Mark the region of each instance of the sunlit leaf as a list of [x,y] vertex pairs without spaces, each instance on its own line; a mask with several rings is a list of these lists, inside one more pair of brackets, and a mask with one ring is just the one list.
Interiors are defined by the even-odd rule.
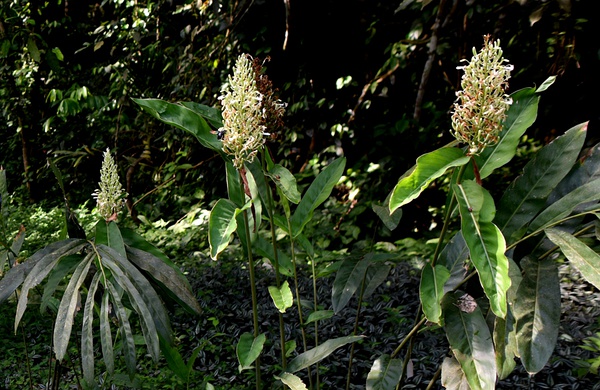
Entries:
[[488,177],[493,171],[509,162],[514,156],[522,136],[525,132],[534,122],[537,115],[538,105],[540,97],[538,91],[533,88],[526,88],[515,92],[511,96],[513,103],[507,112],[507,116],[500,134],[498,143],[493,146],[486,148],[480,155],[475,157],[479,170],[481,179]]
[[456,148],[441,148],[432,152],[420,156],[417,160],[416,166],[411,173],[400,180],[394,189],[389,204],[391,214],[397,209],[417,198],[423,190],[427,188],[432,181],[441,176],[450,168],[464,165],[469,161],[469,157],[465,156],[463,150]]
[[307,390],[307,388],[300,378],[290,373],[284,372],[279,375],[274,377],[279,380],[292,390]]
[[205,105],[193,102],[180,102],[180,104],[186,107],[195,112],[207,120],[214,129],[218,129],[223,126],[222,119],[222,113],[220,109],[216,107],[207,106]]
[[452,188],[457,198],[461,217],[462,234],[469,249],[471,259],[478,272],[479,279],[486,295],[490,301],[490,305],[494,314],[502,318],[506,317],[507,307],[506,293],[511,283],[508,273],[508,260],[505,254],[506,246],[504,238],[499,229],[491,222],[495,214],[494,202],[490,194],[475,182],[469,180],[459,184],[454,184]]
[[289,201],[295,204],[299,203],[301,199],[301,195],[297,187],[296,179],[288,169],[278,164],[276,164],[269,170],[268,175],[279,188]]
[[444,285],[450,276],[450,272],[447,268],[440,264],[437,264],[434,269],[430,263],[426,263],[423,268],[420,283],[419,294],[424,314],[430,322],[440,324],[441,316],[442,315],[441,302],[444,295]]
[[529,223],[544,207],[548,196],[570,170],[577,158],[584,142],[587,128],[587,122],[574,127],[541,149],[536,155],[525,167],[522,175],[512,182],[500,200],[495,222],[505,236],[507,243],[511,244],[523,236]]
[[546,235],[552,242],[558,246],[565,256],[571,263],[581,274],[586,280],[600,290],[600,257],[596,252],[572,235],[567,232],[552,228],[545,230]]
[[457,303],[459,296],[464,293],[459,292],[446,295],[443,304],[445,331],[451,348],[465,375],[472,390],[495,389],[496,369],[494,348],[489,328],[481,311],[477,306],[470,314],[460,309]]
[[557,340],[561,313],[560,302],[561,297],[557,263],[549,258],[540,261],[532,260],[525,257],[521,262],[523,278],[519,286],[514,304],[514,313],[516,324],[518,351],[525,369],[532,374],[539,372],[545,365],[552,354]]
[[259,334],[256,338],[250,333],[243,333],[240,337],[240,339],[236,347],[236,352],[239,364],[239,371],[251,368],[253,363],[258,357],[262,351],[266,338],[266,334]]
[[391,359],[389,355],[384,354],[374,361],[367,377],[366,386],[366,390],[394,390],[399,383],[402,373],[402,361],[399,359]]
[[53,337],[54,349],[57,360],[62,361],[65,355],[70,337],[75,314],[78,304],[78,300],[80,296],[79,290],[86,277],[95,256],[95,253],[90,253],[85,258],[75,269],[65,290],[56,317]]
[[302,231],[304,227],[312,218],[314,210],[322,204],[329,196],[334,187],[338,182],[344,172],[346,160],[345,158],[338,158],[332,162],[320,173],[319,173],[303,196],[291,218],[292,233],[294,237],[298,236]]
[[275,286],[269,286],[268,290],[275,305],[278,310],[283,313],[293,305],[293,296],[289,284],[286,279],[283,283],[279,289]]
[[443,387],[447,390],[471,390],[465,374],[456,358],[452,356],[453,357],[445,357],[442,363],[441,371],[441,383]]
[[222,152],[222,143],[212,131],[210,127],[202,116],[190,108],[180,104],[171,103],[158,99],[131,99],[152,116],[168,124],[190,133],[204,146],[218,152]]
[[328,340],[318,346],[299,355],[291,361],[288,364],[286,371],[290,373],[294,373],[317,363],[325,358],[342,346],[361,340],[365,336],[348,336]]
[[229,244],[231,236],[235,231],[237,227],[236,217],[237,213],[237,209],[234,203],[227,199],[219,199],[211,211],[209,219],[209,240],[211,252],[211,257],[216,260],[219,253],[223,251]]

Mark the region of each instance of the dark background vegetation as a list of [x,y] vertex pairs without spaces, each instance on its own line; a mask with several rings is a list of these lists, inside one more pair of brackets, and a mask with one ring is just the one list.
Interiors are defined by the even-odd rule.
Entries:
[[[269,146],[276,159],[297,175],[301,186],[318,171],[321,163],[339,155],[348,157],[345,185],[339,186],[315,230],[319,248],[334,252],[368,240],[394,242],[408,236],[427,240],[446,194],[434,187],[405,209],[402,224],[393,233],[379,225],[370,205],[382,202],[401,174],[414,164],[416,157],[451,141],[449,115],[460,81],[459,60],[470,57],[473,47],[480,48],[486,33],[501,41],[507,59],[515,66],[509,92],[542,84],[549,76],[558,76],[554,85],[542,94],[537,121],[524,137],[520,155],[526,155],[578,123],[590,121],[588,146],[600,141],[597,92],[600,88],[600,22],[595,0],[509,0],[487,1],[461,0],[420,1],[322,0],[160,0],[50,1],[0,0],[0,165],[6,170],[13,204],[30,207],[18,215],[44,229],[41,210],[53,210],[62,204],[62,195],[47,161],[53,158],[62,173],[72,208],[92,209],[91,194],[97,186],[103,151],[108,147],[116,155],[129,196],[128,206],[135,222],[164,220],[162,228],[179,227],[166,232],[146,223],[139,226],[170,254],[183,257],[206,250],[206,242],[184,231],[186,219],[226,193],[223,162],[189,136],[142,113],[130,98],[154,98],[217,105],[219,92],[239,54],[246,53],[265,60],[265,70],[286,106],[285,128]],[[519,171],[519,154],[513,166],[490,179],[489,189],[501,191]],[[29,253],[47,243],[31,234]],[[354,189],[355,203],[348,201]]]

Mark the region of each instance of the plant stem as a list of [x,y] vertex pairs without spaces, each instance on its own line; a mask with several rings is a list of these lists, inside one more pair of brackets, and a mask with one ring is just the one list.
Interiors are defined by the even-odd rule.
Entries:
[[[266,175],[263,174],[263,178],[265,182],[268,207],[268,214],[270,226],[272,244],[274,252],[273,263],[274,263],[276,284],[277,288],[280,289],[281,285],[278,256],[276,235],[273,214],[275,209],[273,197]],[[286,348],[285,341],[285,331],[283,314],[278,311],[279,323],[281,357],[282,368],[285,370],[287,366]],[[265,151],[261,155],[261,159],[263,172],[266,172]]]
[[[314,257],[310,255],[312,277],[313,279],[313,301],[314,311],[318,310],[318,298],[316,280],[316,266]],[[318,323],[317,319],[314,324],[314,329],[315,347],[319,346]],[[319,364],[318,362],[315,367],[316,373],[316,388],[319,389],[320,387]]]
[[[361,282],[361,288],[360,293],[358,298],[357,311],[352,336],[356,336],[358,329],[360,312],[362,307],[363,296],[365,287],[366,271]],[[347,377],[346,384],[346,390],[349,390],[350,386],[351,374],[351,369],[353,360],[353,356],[355,347],[355,343],[352,343],[349,357]]]
[[[250,229],[248,221],[248,215],[247,210],[243,210],[243,216],[246,239],[247,253],[249,268],[251,290],[251,294],[253,314],[254,338],[258,337],[259,333],[258,318],[258,311],[255,275],[254,262],[252,256],[251,244]],[[261,388],[260,356],[255,360],[256,374],[256,389],[260,390]]]
[[398,355],[398,354],[407,342],[418,332],[422,325],[426,323],[426,319],[424,316],[420,321],[415,324],[411,330],[404,338],[398,346],[390,356],[392,358],[393,358]]

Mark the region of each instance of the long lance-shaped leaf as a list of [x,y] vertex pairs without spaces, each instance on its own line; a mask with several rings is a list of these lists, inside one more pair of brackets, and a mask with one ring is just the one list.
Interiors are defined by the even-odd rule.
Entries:
[[496,369],[493,341],[487,324],[479,306],[469,313],[459,309],[458,297],[463,293],[458,292],[446,296],[443,303],[445,330],[451,348],[463,371],[472,390],[478,390],[495,389]]
[[374,362],[367,377],[366,386],[366,390],[391,390],[395,389],[401,379],[402,371],[402,360],[398,359],[391,359],[389,355],[384,354],[374,361]]
[[558,245],[563,253],[571,263],[581,274],[586,280],[600,290],[600,257],[596,252],[572,235],[566,232],[556,229],[547,229],[545,232],[547,236],[554,244]]
[[222,153],[222,142],[218,140],[217,135],[212,133],[210,127],[202,116],[189,108],[179,104],[170,103],[159,99],[131,99],[136,103],[142,107],[149,114],[163,122],[181,129],[190,133],[204,146],[217,152]]
[[338,158],[327,166],[313,181],[299,203],[291,218],[292,233],[293,237],[297,237],[302,231],[305,225],[311,220],[314,210],[322,204],[329,196],[333,188],[338,182],[344,172],[346,160],[345,158]]
[[307,390],[307,388],[300,378],[293,374],[284,372],[285,373],[282,373],[278,376],[274,376],[276,380],[277,379],[280,380],[288,387],[292,390]]
[[587,122],[572,128],[539,151],[535,158],[530,161],[525,167],[522,175],[512,182],[502,197],[499,204],[495,222],[503,233],[508,243],[510,244],[521,238],[530,222],[544,207],[548,196],[569,171],[576,160],[584,141],[587,128]]
[[600,179],[600,144],[597,144],[588,150],[582,158],[580,158],[569,173],[552,192],[548,198],[548,205],[553,203],[580,187],[595,180]]
[[518,351],[525,369],[532,374],[539,372],[544,366],[552,354],[557,340],[560,318],[560,288],[557,265],[555,261],[547,258],[541,261],[535,261],[525,257],[521,262],[523,278],[517,291],[517,295],[514,305],[514,313],[516,321]]
[[348,336],[328,340],[318,346],[299,355],[287,364],[286,372],[293,373],[297,372],[321,361],[342,346],[361,340],[365,336]]
[[25,228],[22,224],[19,229],[17,234],[13,240],[10,250],[6,250],[0,251],[0,275],[1,277],[4,270],[5,264],[8,263],[11,268],[14,266],[14,260],[20,251],[25,238]]
[[368,254],[363,257],[358,258],[354,257],[350,257],[344,260],[338,270],[333,284],[332,293],[332,304],[334,312],[338,313],[345,307],[361,285],[365,277],[365,274],[370,263],[371,258],[371,254]]
[[534,122],[536,118],[540,96],[535,88],[527,88],[514,92],[511,96],[513,103],[508,110],[507,116],[500,134],[498,143],[491,147],[486,148],[481,154],[475,158],[479,171],[481,179],[488,177],[494,170],[506,164],[514,157],[518,145],[522,136],[525,132]]
[[109,300],[110,296],[108,288],[104,282],[105,288],[100,309],[99,322],[100,338],[103,358],[107,371],[111,376],[114,372],[114,351],[109,316],[110,310],[110,302]]
[[44,291],[41,299],[40,308],[40,312],[44,313],[50,302],[52,297],[60,283],[64,281],[66,276],[74,270],[81,262],[84,256],[78,254],[62,257],[60,260],[50,273],[44,286]]
[[236,348],[236,354],[238,358],[240,372],[244,370],[252,367],[252,363],[256,360],[262,351],[267,336],[264,333],[259,335],[255,338],[252,334],[247,332],[242,334]]
[[[21,293],[18,301],[15,319],[15,332],[27,306],[28,296],[28,292],[42,281],[54,267],[61,257],[76,253],[83,249],[83,247],[87,245],[87,241],[80,239],[67,239],[52,244],[45,248],[37,252],[28,260],[35,264],[28,273],[23,282]],[[11,283],[8,287],[15,288],[8,292],[9,288],[0,285],[0,295],[4,295],[7,291],[9,296],[18,287]],[[15,278],[18,282],[20,274],[15,272]],[[8,272],[3,279],[7,278]],[[26,271],[25,267],[22,271]]]
[[[275,252],[272,243],[262,237],[262,236],[258,235],[253,243],[253,249],[258,255],[266,258],[270,260],[272,264],[274,264],[275,258]],[[277,259],[279,263],[279,272],[283,275],[289,276],[293,276],[293,268],[291,260],[289,256],[283,251],[277,248]]]
[[504,237],[498,228],[491,222],[495,213],[494,203],[491,195],[474,181],[465,181],[461,184],[454,184],[452,188],[457,198],[461,217],[461,224],[462,234],[469,249],[472,262],[477,269],[480,282],[490,302],[490,306],[495,315],[502,318],[506,317],[507,307],[506,293],[511,283],[508,273],[508,260],[504,253],[506,249]]
[[[510,375],[516,365],[515,358],[518,354],[516,335],[515,321],[512,308],[510,305],[506,318],[495,317],[494,323],[493,334],[496,357],[497,374],[500,379],[504,379]],[[509,275],[511,279],[511,286],[507,293],[507,298],[508,302],[515,302],[518,288],[522,279],[521,270],[513,260],[509,258]]]
[[373,263],[368,267],[365,277],[365,285],[363,293],[363,299],[369,298],[375,291],[387,278],[391,270],[391,266],[383,263]]
[[441,383],[443,387],[447,390],[471,390],[470,386],[464,373],[459,363],[455,357],[445,357],[442,363],[441,370]]
[[430,322],[440,324],[442,312],[441,303],[444,293],[444,286],[450,275],[450,271],[442,265],[438,264],[433,268],[430,263],[426,263],[423,268],[420,284],[419,294],[424,314]]
[[74,271],[62,297],[55,322],[53,339],[54,345],[54,349],[57,360],[62,361],[66,352],[71,333],[75,313],[79,296],[79,290],[86,277],[95,255],[93,252],[86,256],[82,262],[77,267]]
[[147,272],[153,280],[157,282],[165,291],[169,292],[171,297],[189,311],[198,314],[202,311],[191,288],[186,278],[182,274],[172,267],[164,263],[163,260],[157,257],[152,254],[135,248],[127,247],[127,258],[139,268]]
[[[168,320],[162,303],[148,281],[142,276],[132,264],[124,264],[127,260],[123,258],[119,259],[120,254],[111,248],[100,245],[98,251],[102,258],[102,262],[111,272],[116,281],[126,292],[133,307],[140,317],[140,321],[145,341],[149,351],[154,360],[158,362],[159,354],[159,343],[157,331],[157,325],[166,328],[168,327]],[[127,273],[123,272],[120,266],[124,267]],[[130,276],[136,282],[136,286],[130,279]],[[155,300],[150,300],[148,296],[152,296]]]
[[95,303],[94,298],[100,282],[101,272],[97,271],[94,275],[90,283],[84,307],[83,316],[81,340],[81,361],[83,376],[86,382],[90,384],[94,382],[94,365],[93,330],[94,307]]
[[106,280],[106,286],[110,292],[115,311],[119,322],[119,327],[122,339],[123,353],[124,358],[127,370],[130,378],[134,377],[136,370],[136,355],[135,344],[133,335],[127,312],[122,302],[119,292],[110,280]]
[[390,198],[389,205],[390,212],[392,213],[398,208],[409,203],[418,197],[422,191],[426,189],[432,181],[440,177],[450,168],[461,166],[469,162],[469,157],[465,156],[464,151],[458,148],[441,148],[421,156],[417,159],[416,166],[410,174],[401,179],[395,187]]
[[597,201],[600,200],[600,179],[596,179],[579,187],[550,205],[539,214],[531,223],[528,228],[528,232],[532,232],[543,229],[557,222],[571,214],[572,211],[578,206],[584,203]]

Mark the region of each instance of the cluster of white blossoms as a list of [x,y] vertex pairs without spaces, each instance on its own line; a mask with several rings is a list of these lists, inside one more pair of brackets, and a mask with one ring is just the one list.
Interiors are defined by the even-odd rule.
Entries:
[[219,130],[223,135],[223,150],[233,157],[233,165],[240,170],[245,162],[251,162],[265,142],[264,135],[265,129],[262,105],[263,95],[258,89],[255,76],[255,71],[250,60],[247,55],[240,55],[237,60],[232,75],[229,76],[229,82],[225,85],[219,98],[223,107],[223,127]]
[[117,214],[123,206],[125,202],[124,198],[125,194],[119,181],[118,168],[108,148],[104,153],[104,157],[100,174],[100,180],[99,184],[100,188],[95,191],[92,195],[96,200],[99,213],[106,221],[111,221],[116,220]]
[[457,68],[465,70],[461,83],[462,90],[457,92],[458,98],[454,105],[454,110],[452,118],[452,133],[459,142],[468,144],[468,155],[478,155],[488,146],[496,143],[504,121],[506,117],[506,112],[512,103],[512,99],[505,93],[513,66],[508,64],[508,60],[504,59],[499,40],[490,43],[490,36],[485,36],[483,49],[478,54],[474,47],[471,61],[465,60],[469,64]]

